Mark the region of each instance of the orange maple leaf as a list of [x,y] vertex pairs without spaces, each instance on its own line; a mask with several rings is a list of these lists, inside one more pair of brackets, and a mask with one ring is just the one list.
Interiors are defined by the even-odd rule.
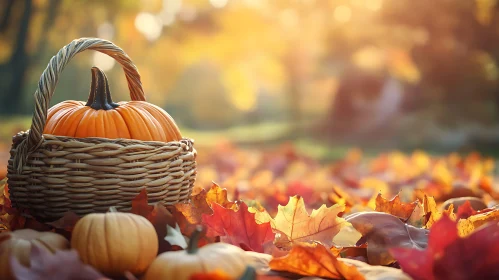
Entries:
[[344,263],[336,258],[327,248],[319,244],[315,245],[301,244],[293,246],[289,254],[283,257],[275,258],[270,261],[269,265],[272,270],[290,272],[305,276],[311,276],[335,279],[342,279],[361,280],[365,279],[363,275],[359,273],[356,267]]
[[418,200],[411,203],[403,203],[400,199],[398,194],[390,200],[388,200],[382,197],[381,193],[379,193],[375,200],[376,206],[375,211],[391,214],[400,218],[405,222],[407,222],[413,213],[418,204]]
[[292,196],[286,206],[279,205],[277,214],[271,222],[272,227],[280,234],[276,242],[277,247],[288,248],[295,243],[318,241],[330,247],[333,245],[333,237],[348,223],[337,215],[345,210],[345,205],[336,204],[330,207],[323,205],[317,210],[314,209],[310,215],[307,212],[303,198],[299,196]]

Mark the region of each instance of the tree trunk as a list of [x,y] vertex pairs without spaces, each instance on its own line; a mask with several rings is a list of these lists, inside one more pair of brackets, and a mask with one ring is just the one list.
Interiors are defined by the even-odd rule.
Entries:
[[25,75],[29,62],[29,58],[25,48],[26,43],[28,36],[29,27],[31,19],[32,9],[32,0],[25,0],[24,5],[24,11],[20,22],[20,26],[14,47],[14,51],[11,57],[7,63],[0,66],[0,72],[3,78],[4,77],[3,81],[0,85],[0,88],[3,93],[1,105],[2,107],[1,114],[6,115],[12,115],[19,111],[22,106],[23,97],[22,94],[22,86],[25,79]]

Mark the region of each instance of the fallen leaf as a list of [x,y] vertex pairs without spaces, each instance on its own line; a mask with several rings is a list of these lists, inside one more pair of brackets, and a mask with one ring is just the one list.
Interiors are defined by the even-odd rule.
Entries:
[[270,261],[269,265],[272,270],[289,272],[298,274],[304,276],[311,276],[335,279],[351,279],[358,280],[365,279],[358,271],[356,267],[351,265],[346,264],[336,258],[327,248],[322,245],[318,244],[316,246],[304,244],[298,244],[293,246],[288,255],[279,258],[275,258]]
[[179,211],[185,218],[190,224],[200,224],[202,221],[202,215],[205,214],[211,215],[213,212],[206,198],[207,194],[206,190],[202,189],[197,195],[191,197],[190,203],[178,203],[174,205],[175,209]]
[[255,222],[256,220],[257,224],[270,223],[273,229],[274,227],[275,229],[275,223],[273,219],[270,215],[264,208],[262,209],[258,209],[254,207],[250,207],[249,206],[248,211],[255,214]]
[[[191,236],[195,230],[197,225],[202,223],[202,214],[212,215],[213,211],[207,201],[207,191],[203,188],[199,193],[191,197],[190,203],[178,203],[170,208],[173,216],[175,220],[178,224],[183,235],[186,236]],[[201,247],[207,244],[215,242],[216,238],[203,235],[198,244],[200,248]]]
[[476,214],[477,212],[471,205],[470,201],[468,200],[458,207],[456,215],[458,220],[461,219],[466,219]]
[[499,209],[494,209],[494,210],[481,213],[471,216],[466,219],[460,219],[458,222],[458,230],[459,236],[463,237],[467,236],[471,234],[478,228],[490,222],[499,222]]
[[355,247],[350,246],[348,247],[344,247],[339,250],[339,256],[346,258],[354,259],[363,261],[368,262],[367,249],[367,243],[365,243]]
[[277,214],[273,220],[275,226],[274,230],[280,234],[276,241],[277,246],[283,248],[290,248],[294,243],[311,242],[320,242],[329,247],[333,246],[333,238],[346,224],[344,219],[337,216],[345,210],[345,206],[337,204],[330,207],[323,205],[317,210],[314,209],[310,215],[307,212],[303,198],[299,196],[292,196],[286,206],[279,205]]
[[[196,226],[200,224],[201,223],[190,223],[188,219],[185,217],[183,213],[179,211],[176,207],[172,207],[174,208],[171,208],[172,214],[179,226],[179,228],[182,234],[189,237],[193,234],[196,228]],[[202,247],[207,244],[213,243],[217,241],[217,237],[207,237],[206,234],[203,234],[198,243],[198,247]]]
[[376,265],[389,265],[395,261],[389,253],[389,249],[395,247],[403,247],[423,249],[427,246],[428,234],[428,230],[415,227],[404,223],[397,217],[389,214],[378,212],[360,212],[349,216],[345,219],[351,223],[356,230],[362,234],[362,239],[367,242],[367,255],[369,264]]
[[222,241],[238,246],[244,249],[264,253],[263,243],[274,240],[275,235],[272,230],[270,223],[257,224],[255,218],[255,214],[248,211],[248,207],[244,202],[240,203],[237,211],[225,208],[216,203],[212,204],[214,214],[212,215],[203,214],[202,219],[207,228],[207,236],[211,237],[220,236]]
[[131,213],[143,216],[144,217],[148,218],[149,214],[153,211],[154,207],[153,205],[149,205],[148,201],[148,197],[147,193],[146,188],[142,188],[140,192],[132,201]]
[[74,213],[75,212],[68,211],[59,219],[53,222],[47,223],[50,225],[58,229],[61,229],[69,232],[73,232],[72,231],[75,225],[81,217]]
[[301,181],[294,181],[288,185],[286,192],[286,194],[288,197],[296,195],[298,195],[307,201],[312,201],[312,200],[314,196],[315,192],[312,186]]
[[404,271],[408,274],[415,280],[434,280],[457,279],[467,280],[478,279],[497,279],[499,276],[499,270],[497,264],[499,261],[499,225],[496,223],[491,223],[465,238],[459,238],[457,224],[445,214],[441,219],[434,224],[430,232],[428,246],[426,250],[422,250],[409,248],[392,248],[390,251]]
[[[165,238],[167,235],[167,226],[175,227],[176,223],[176,219],[168,209],[160,203],[156,203],[153,205],[149,205],[147,192],[146,192],[145,187],[132,201],[132,206],[131,213],[143,216],[152,223],[157,233],[159,246],[158,253],[172,250],[172,245],[166,242]],[[109,211],[116,211],[116,207],[110,207]]]
[[57,251],[53,254],[35,245],[31,247],[30,260],[30,267],[28,268],[20,264],[15,257],[10,257],[11,265],[14,276],[19,280],[43,280],[47,279],[70,280],[91,280],[102,279],[106,278],[90,266],[82,263],[79,258],[78,254],[75,250],[63,251]]
[[415,201],[411,203],[403,203],[400,198],[398,194],[390,200],[388,200],[382,197],[381,193],[379,193],[375,200],[376,206],[375,211],[387,213],[398,217],[405,222],[407,222],[413,213],[416,207],[417,207],[418,201]]
[[443,202],[441,208],[446,209],[452,204],[454,205],[454,209],[456,210],[462,205],[467,202],[470,203],[470,206],[477,211],[487,208],[486,204],[483,200],[476,197],[457,197],[459,198],[454,198],[447,200]]
[[160,203],[156,203],[152,211],[147,218],[153,225],[155,229],[158,236],[159,246],[158,253],[160,253],[171,250],[171,245],[166,242],[164,238],[167,234],[167,226],[176,226],[176,221],[173,215]]
[[171,245],[175,245],[181,247],[182,249],[186,249],[188,245],[188,240],[184,237],[180,231],[178,224],[177,223],[175,228],[174,228],[169,225],[167,225],[167,234],[164,239]]
[[454,208],[450,207],[444,211],[440,211],[438,208],[435,200],[434,197],[428,196],[425,193],[423,201],[423,208],[425,215],[425,223],[424,223],[426,228],[431,228],[432,225],[442,217],[443,213],[445,213],[449,215],[452,219],[455,219]]
[[222,188],[217,184],[213,182],[213,183],[210,189],[206,194],[206,201],[210,207],[214,203],[218,204],[225,208],[230,209],[237,209],[237,204],[228,200],[228,196],[227,189]]

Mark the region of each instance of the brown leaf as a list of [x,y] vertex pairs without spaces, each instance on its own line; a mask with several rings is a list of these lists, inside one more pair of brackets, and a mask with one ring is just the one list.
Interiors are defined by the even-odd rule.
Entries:
[[367,254],[369,264],[376,265],[389,265],[395,261],[389,253],[388,250],[393,247],[424,248],[427,246],[428,234],[428,230],[418,228],[405,224],[397,217],[389,214],[378,212],[361,212],[350,215],[346,220],[351,223],[356,230],[360,232],[367,243]]
[[[206,190],[202,189],[197,195],[191,197],[190,203],[178,203],[170,208],[173,216],[175,220],[178,224],[182,234],[185,236],[191,236],[196,228],[196,225],[202,224],[202,215],[205,214],[209,215],[213,214],[213,210],[210,207],[206,199],[207,194]],[[207,237],[203,235],[199,242],[199,246],[201,247],[209,243],[215,242],[216,238],[211,237]]]
[[31,263],[29,268],[25,267],[19,263],[15,257],[11,257],[11,264],[13,273],[18,280],[43,280],[47,279],[70,280],[90,280],[103,279],[104,277],[92,267],[81,262],[77,252],[73,250],[67,251],[57,251],[53,254],[45,250],[40,248],[36,245],[31,246],[31,252],[30,259]]
[[413,213],[416,207],[417,207],[418,201],[415,201],[411,203],[403,203],[400,199],[398,194],[390,200],[388,200],[382,197],[380,192],[376,198],[376,206],[375,211],[391,214],[400,218],[405,222],[407,222]]
[[149,214],[153,211],[154,206],[148,204],[148,198],[146,188],[143,188],[140,192],[132,201],[132,206],[131,213],[137,214],[147,218]]
[[207,193],[204,189],[196,195],[191,197],[190,203],[178,203],[174,205],[175,209],[179,211],[185,218],[190,224],[200,224],[202,221],[202,214],[206,214],[211,215],[213,212],[210,205],[207,201]]
[[355,266],[348,265],[340,261],[325,247],[319,244],[315,246],[311,245],[302,244],[298,245],[294,245],[290,252],[287,256],[272,259],[269,264],[270,268],[277,271],[284,271],[298,274],[304,276],[311,276],[338,279],[351,279],[360,280],[365,278],[357,271]]
[[74,213],[75,212],[68,211],[59,219],[53,222],[47,223],[50,225],[58,229],[62,229],[71,233],[75,225],[81,217]]
[[303,198],[299,196],[290,197],[288,204],[284,206],[279,205],[278,212],[271,225],[274,226],[274,230],[281,234],[277,239],[276,246],[283,248],[290,248],[294,243],[309,242],[321,242],[330,248],[333,244],[333,238],[346,224],[344,219],[338,217],[338,214],[344,211],[345,206],[337,204],[330,207],[323,205],[317,210],[314,209],[310,215],[307,212]]
[[151,205],[148,204],[148,198],[147,193],[144,188],[132,201],[132,208],[131,212],[142,216],[149,220],[155,228],[156,232],[158,236],[159,248],[158,252],[160,253],[172,250],[172,246],[164,239],[167,234],[167,225],[175,228],[176,222],[175,217],[162,204],[158,203]]

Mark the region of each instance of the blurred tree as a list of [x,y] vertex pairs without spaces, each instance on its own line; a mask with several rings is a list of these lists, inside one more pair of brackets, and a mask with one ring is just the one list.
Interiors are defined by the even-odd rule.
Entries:
[[499,111],[499,70],[497,64],[499,60],[498,38],[499,16],[499,7],[496,0],[454,1],[448,0],[430,1],[386,0],[386,6],[383,10],[383,22],[396,28],[410,30],[421,43],[414,45],[412,51],[416,63],[422,74],[421,85],[425,100],[422,104],[434,103],[441,105],[437,108],[441,111],[439,122],[448,125],[470,121],[491,124],[496,122]]
[[[61,1],[57,0],[50,0],[46,7],[47,15],[40,24],[42,29],[41,30],[40,38],[35,49],[40,51],[37,53],[29,53],[28,48],[29,34],[32,27],[33,13],[34,7],[32,0],[17,1],[7,0],[2,7],[3,15],[0,27],[1,39],[12,43],[10,50],[11,54],[10,57],[0,64],[0,90],[3,94],[0,97],[0,110],[1,114],[15,114],[18,109],[23,107],[23,95],[20,94],[26,79],[26,74],[31,61],[38,59],[38,53],[42,53],[46,45],[47,38],[46,34],[53,24],[56,13]],[[19,26],[17,31],[10,26]],[[7,49],[6,45],[2,46]]]

